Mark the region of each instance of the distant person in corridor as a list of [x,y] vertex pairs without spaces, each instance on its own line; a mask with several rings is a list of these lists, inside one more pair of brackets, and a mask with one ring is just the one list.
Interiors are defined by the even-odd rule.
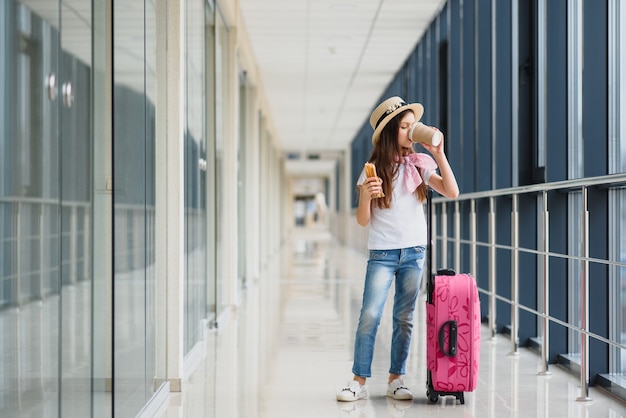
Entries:
[[[370,225],[368,241],[369,257],[365,278],[362,304],[354,346],[353,379],[336,392],[337,401],[352,401],[368,398],[366,379],[370,377],[376,335],[390,287],[395,277],[395,291],[393,309],[393,328],[387,396],[399,400],[411,400],[413,395],[403,382],[413,327],[413,315],[420,286],[424,265],[427,240],[427,230],[424,207],[428,185],[443,196],[454,198],[459,192],[457,183],[444,152],[443,139],[437,146],[421,145],[433,156],[423,153],[415,153],[409,134],[411,126],[420,119],[423,113],[423,107],[420,103],[407,104],[399,97],[391,97],[376,107],[370,118],[370,124],[374,130],[372,141],[374,148],[368,162],[374,164],[377,171],[377,177],[367,177],[364,169],[357,182],[359,189],[359,202],[356,214],[357,223],[362,226]],[[385,197],[373,198],[382,192]]]

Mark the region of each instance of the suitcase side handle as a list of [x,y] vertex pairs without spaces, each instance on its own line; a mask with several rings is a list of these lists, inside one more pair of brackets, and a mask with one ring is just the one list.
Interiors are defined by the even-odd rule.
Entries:
[[[451,357],[456,356],[457,352],[457,342],[458,328],[456,320],[449,320],[444,323],[440,328],[439,333],[439,347],[442,353],[446,356]],[[449,348],[450,349],[446,350],[445,345],[445,331],[447,326],[449,329]]]

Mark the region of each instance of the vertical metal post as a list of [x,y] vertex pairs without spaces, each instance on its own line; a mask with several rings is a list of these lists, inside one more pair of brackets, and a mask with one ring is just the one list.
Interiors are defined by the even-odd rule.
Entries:
[[477,234],[476,225],[477,221],[476,212],[476,203],[474,199],[470,201],[471,206],[470,211],[470,272],[476,279],[477,275]]
[[461,241],[460,226],[460,202],[455,200],[454,209],[455,207],[454,218],[454,267],[456,272],[461,272],[461,256],[460,254],[461,250],[461,246],[460,239]]
[[518,335],[518,312],[519,314],[518,305],[519,300],[518,289],[519,279],[518,274],[519,268],[519,221],[518,198],[518,194],[512,194],[512,201],[511,226],[511,245],[512,249],[511,256],[511,335],[512,352],[509,355],[518,355],[519,338]]
[[591,401],[592,399],[588,396],[589,392],[589,371],[588,367],[589,363],[588,342],[589,342],[588,329],[588,322],[589,318],[588,307],[589,297],[588,299],[589,284],[588,280],[589,272],[589,223],[588,200],[588,191],[586,187],[582,187],[582,211],[581,234],[581,268],[580,291],[581,325],[581,364],[580,375],[581,393],[577,401]]
[[495,340],[496,330],[496,246],[496,227],[495,200],[493,196],[489,198],[490,209],[489,216],[489,296],[489,329],[491,334],[491,338]]
[[549,223],[548,200],[547,192],[543,190],[542,199],[542,227],[541,231],[542,243],[542,314],[541,327],[542,345],[541,349],[542,369],[538,375],[550,375],[548,362],[549,350],[549,261]]

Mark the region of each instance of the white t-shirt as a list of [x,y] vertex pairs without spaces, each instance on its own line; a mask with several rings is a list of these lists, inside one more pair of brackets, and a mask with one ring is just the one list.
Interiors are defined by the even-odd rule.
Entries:
[[[405,165],[400,163],[397,175],[393,182],[393,194],[390,208],[381,209],[374,203],[372,204],[368,242],[368,249],[375,250],[399,249],[427,245],[427,233],[424,206],[424,202],[419,202],[415,194],[407,190],[404,184],[404,175]],[[426,171],[419,169],[423,179],[427,185],[431,175],[436,171],[432,170]],[[357,182],[358,186],[362,185],[366,178],[364,169]]]

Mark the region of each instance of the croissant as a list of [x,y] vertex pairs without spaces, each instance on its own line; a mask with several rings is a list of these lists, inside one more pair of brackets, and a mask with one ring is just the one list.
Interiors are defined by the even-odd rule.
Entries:
[[[368,178],[373,177],[377,177],[376,168],[374,164],[368,162],[364,164],[365,172],[365,173]],[[372,198],[380,198],[385,196],[383,192],[378,193],[372,194]]]

